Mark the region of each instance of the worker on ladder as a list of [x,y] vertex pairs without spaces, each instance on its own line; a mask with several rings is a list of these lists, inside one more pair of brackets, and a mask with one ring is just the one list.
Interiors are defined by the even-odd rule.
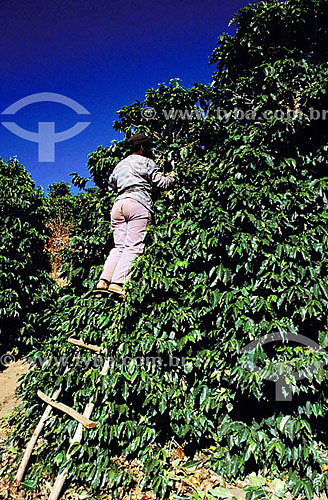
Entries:
[[131,275],[131,262],[144,251],[144,240],[147,228],[152,223],[153,209],[152,191],[154,187],[169,189],[175,183],[175,173],[166,176],[161,173],[159,168],[151,158],[151,141],[143,132],[133,136],[129,141],[131,148],[131,154],[117,164],[109,179],[109,188],[115,191],[117,195],[111,213],[111,223],[114,239],[114,248],[110,251],[97,285],[97,289],[103,289],[124,295],[123,286]]

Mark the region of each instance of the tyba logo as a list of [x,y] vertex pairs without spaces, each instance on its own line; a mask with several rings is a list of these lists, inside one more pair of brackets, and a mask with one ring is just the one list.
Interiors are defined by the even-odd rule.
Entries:
[[[26,140],[38,143],[38,162],[55,162],[55,144],[69,139],[77,135],[89,126],[91,122],[78,122],[72,127],[64,131],[55,133],[55,122],[38,122],[38,132],[32,132],[22,128],[13,122],[1,122],[7,129],[16,135]],[[17,101],[3,111],[1,114],[14,115],[16,112],[30,104],[44,102],[53,102],[62,104],[72,109],[78,114],[90,114],[84,107],[72,99],[60,94],[48,92],[43,92],[30,95]]]
[[[276,363],[273,371],[269,373],[263,369],[255,365],[251,361],[241,362],[249,372],[257,372],[260,378],[267,380],[273,381],[276,383],[275,392],[275,401],[292,401],[292,393],[290,384],[288,382],[288,377],[292,377],[296,380],[300,380],[306,377],[307,374],[312,374],[325,365],[325,360],[320,361],[318,360],[305,370],[301,371],[292,372],[292,366],[290,362],[286,361]],[[320,345],[308,337],[298,334],[294,334],[290,332],[283,334],[277,331],[263,336],[253,341],[244,347],[241,351],[241,353],[250,352],[258,347],[273,342],[280,341],[285,341],[297,343],[312,349],[314,351],[323,355],[328,353]]]

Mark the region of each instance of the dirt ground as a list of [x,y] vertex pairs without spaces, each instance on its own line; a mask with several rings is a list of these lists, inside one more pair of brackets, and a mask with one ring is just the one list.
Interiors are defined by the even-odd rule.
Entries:
[[15,398],[15,391],[18,384],[18,380],[21,374],[25,373],[27,370],[27,364],[24,365],[22,361],[18,359],[18,361],[11,363],[4,371],[0,372],[0,418],[4,417],[7,414],[13,410],[19,404],[19,400]]
[[[0,468],[4,466],[10,459],[10,455],[5,448],[5,444],[10,433],[10,428],[6,417],[21,403],[15,396],[15,392],[18,385],[20,376],[27,371],[28,367],[20,360],[12,362],[11,364],[0,373],[0,451],[1,463]],[[15,498],[19,499],[24,497],[15,495],[11,493],[11,489],[7,478],[0,474],[0,500],[9,499],[11,500]]]

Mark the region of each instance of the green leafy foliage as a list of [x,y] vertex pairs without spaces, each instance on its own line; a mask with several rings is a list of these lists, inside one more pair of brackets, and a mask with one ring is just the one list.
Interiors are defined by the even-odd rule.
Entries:
[[[218,69],[209,88],[195,84],[191,89],[183,89],[177,80],[148,91],[144,100],[123,108],[114,127],[129,136],[144,129],[155,141],[154,156],[164,170],[173,168],[179,173],[176,190],[161,195],[156,203],[156,225],[149,230],[147,250],[137,262],[123,304],[75,297],[64,289],[56,310],[51,313],[50,340],[32,355],[50,358],[41,368],[37,363],[20,386],[25,408],[16,418],[19,445],[28,438],[42,410],[35,397],[38,386],[49,392],[62,381],[64,400],[81,412],[91,398],[95,403],[93,418],[99,422],[66,463],[67,443],[76,425],[58,413],[47,421],[45,445],[38,451],[38,463],[30,472],[32,478],[51,468],[60,470],[67,465],[70,476],[87,482],[94,489],[109,481],[114,489],[131,485],[134,479],[117,465],[118,457],[139,458],[145,474],[142,486],[149,485],[162,498],[173,485],[167,470],[167,445],[173,437],[188,455],[205,446],[212,446],[208,464],[230,481],[253,472],[272,478],[286,476],[287,485],[295,498],[301,493],[309,499],[328,488],[327,472],[321,472],[327,460],[327,434],[325,420],[327,405],[327,354],[288,340],[288,333],[304,335],[326,349],[327,343],[328,272],[327,205],[327,128],[325,120],[311,120],[310,108],[321,109],[327,96],[327,67],[321,47],[327,47],[327,32],[323,25],[328,4],[322,0],[265,1],[245,8],[236,17],[237,35],[221,37],[211,59]],[[75,234],[75,249],[67,260],[71,270],[72,290],[80,294],[96,277],[108,233],[100,229],[112,198],[101,198],[111,170],[127,151],[126,140],[99,149],[88,157],[91,178],[99,188],[80,198],[83,216]],[[250,107],[260,113],[257,118],[216,117],[212,114],[205,120],[165,119],[162,109],[234,110],[236,105],[245,113]],[[107,375],[99,381],[98,359],[85,352],[83,366],[75,349],[64,340],[73,334],[103,347],[112,360]],[[243,348],[250,342],[272,332],[280,332],[281,341],[244,353]],[[285,111],[289,108],[304,113],[296,118],[261,115],[266,109]],[[247,498],[262,498],[266,495],[263,482],[253,480]],[[274,378],[278,374],[282,382],[282,395],[291,394],[291,401],[276,399]],[[71,370],[63,379],[64,365],[54,362],[53,356],[63,356]],[[150,107],[157,111],[156,120],[145,119],[143,110]],[[212,496],[222,497],[223,491],[216,489]],[[264,378],[254,369],[261,366]]]
[[[94,188],[89,188],[75,196],[72,196],[68,183],[60,182],[50,186],[46,201],[48,212],[47,226],[52,234],[48,244],[48,248],[52,254],[53,274],[70,285],[70,293],[80,294],[90,289],[101,270],[103,263],[112,244],[110,221],[110,212],[113,196]],[[78,183],[74,175],[74,183]]]
[[73,216],[74,197],[72,195],[69,184],[62,181],[60,182],[54,183],[49,186],[47,196],[45,201],[48,209],[48,220],[53,220],[59,223],[64,222],[68,222],[72,220]]
[[101,271],[103,264],[112,245],[112,233],[110,223],[110,211],[113,200],[113,196],[94,188],[90,188],[84,193],[80,193],[73,198],[72,215],[71,214],[72,225],[70,228],[70,238],[69,245],[63,250],[62,255],[63,264],[60,275],[70,283],[70,292],[79,295],[93,287]]
[[32,341],[32,337],[42,336],[41,327],[42,310],[49,305],[52,287],[48,274],[50,267],[48,254],[45,249],[48,234],[44,225],[47,214],[43,195],[36,187],[25,169],[14,157],[6,163],[0,158],[0,208],[2,215],[2,224],[0,248],[1,268],[0,305],[0,344],[2,352],[15,346],[20,347]]

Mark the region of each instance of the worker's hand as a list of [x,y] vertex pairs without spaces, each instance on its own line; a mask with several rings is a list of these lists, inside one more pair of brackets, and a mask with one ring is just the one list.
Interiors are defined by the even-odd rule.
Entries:
[[171,180],[171,188],[176,188],[179,181],[179,180],[177,172],[173,171],[172,171],[168,174]]

